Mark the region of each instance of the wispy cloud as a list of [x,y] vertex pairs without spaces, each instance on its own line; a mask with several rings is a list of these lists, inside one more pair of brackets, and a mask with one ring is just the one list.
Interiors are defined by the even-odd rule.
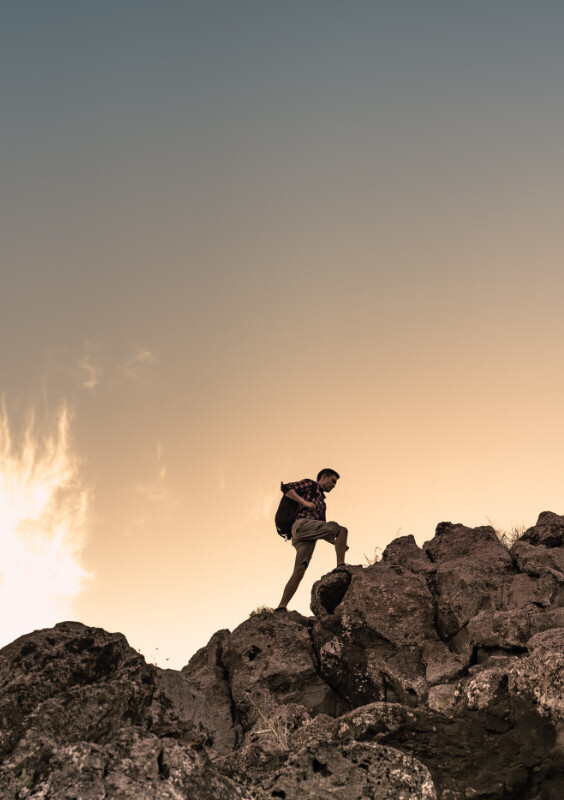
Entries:
[[102,373],[101,358],[101,346],[87,341],[85,348],[85,352],[79,360],[78,365],[79,385],[85,389],[91,391],[98,385]]
[[168,473],[164,460],[162,444],[158,441],[151,462],[150,475],[146,480],[138,482],[132,487],[137,499],[136,504],[138,512],[135,522],[136,526],[144,525],[150,520],[157,520],[161,521],[170,517],[177,506],[178,502],[173,493],[168,481]]
[[256,497],[252,505],[251,504],[250,516],[251,520],[259,522],[264,522],[274,517],[277,503],[280,499],[281,495],[279,490],[274,490]]
[[133,356],[124,363],[118,367],[118,372],[128,379],[136,381],[142,380],[145,375],[146,369],[151,365],[157,363],[157,358],[150,350],[142,349],[137,349]]

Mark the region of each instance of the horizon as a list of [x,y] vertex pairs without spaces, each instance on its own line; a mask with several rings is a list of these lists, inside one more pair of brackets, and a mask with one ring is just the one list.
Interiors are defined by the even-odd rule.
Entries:
[[[564,126],[561,31],[564,8],[553,3],[477,2],[464,9],[436,0],[426,3],[259,3],[98,2],[94,5],[55,2],[8,5],[0,10],[2,101],[5,110],[2,239],[0,452],[1,600],[11,612],[0,625],[0,646],[27,626],[48,627],[65,618],[124,633],[132,647],[178,670],[218,629],[234,627],[258,606],[276,606],[292,570],[294,550],[276,534],[273,521],[281,482],[299,481],[331,463],[342,477],[327,500],[328,516],[349,528],[349,562],[362,564],[399,535],[413,534],[418,544],[430,539],[440,520],[501,528],[532,527],[542,511],[560,510],[562,446],[560,353],[564,333],[559,304],[564,288],[561,210],[564,199],[561,143]],[[335,551],[321,543],[290,607],[308,615],[311,585],[335,565]]]

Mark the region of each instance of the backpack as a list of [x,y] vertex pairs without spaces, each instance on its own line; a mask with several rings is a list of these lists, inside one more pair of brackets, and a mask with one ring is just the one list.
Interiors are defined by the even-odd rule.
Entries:
[[[301,505],[283,494],[275,516],[275,524],[277,532],[280,536],[286,540],[291,539],[291,529]],[[281,491],[284,492],[284,484],[281,482]]]

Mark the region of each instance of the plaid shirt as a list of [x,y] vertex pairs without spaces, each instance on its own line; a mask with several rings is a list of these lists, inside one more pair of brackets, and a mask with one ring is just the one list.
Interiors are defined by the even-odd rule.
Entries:
[[314,508],[311,509],[301,506],[295,518],[308,518],[322,521],[326,521],[326,510],[325,495],[320,486],[316,481],[309,479],[305,479],[297,482],[282,484],[282,490],[285,495],[291,488],[303,499],[314,504]]

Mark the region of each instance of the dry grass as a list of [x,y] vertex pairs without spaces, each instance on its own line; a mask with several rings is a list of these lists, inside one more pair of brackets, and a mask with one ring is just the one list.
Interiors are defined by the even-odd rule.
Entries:
[[382,557],[382,549],[379,547],[375,547],[373,557],[371,558],[365,553],[363,553],[364,557],[364,566],[370,566],[375,563],[380,562]]
[[521,538],[529,526],[525,525],[526,524],[513,525],[507,530],[502,530],[489,518],[487,518],[489,524],[494,530],[498,538],[503,545],[510,549],[513,544]]
[[252,611],[251,611],[249,616],[256,616],[265,613],[272,614],[275,610],[271,607],[269,607],[264,605],[258,607]]
[[270,742],[276,750],[285,751],[289,750],[289,726],[287,716],[283,707],[276,709],[276,714],[270,714],[267,716],[255,701],[249,692],[245,692],[245,696],[258,713],[260,718],[266,727],[259,729],[254,729],[253,733]]

